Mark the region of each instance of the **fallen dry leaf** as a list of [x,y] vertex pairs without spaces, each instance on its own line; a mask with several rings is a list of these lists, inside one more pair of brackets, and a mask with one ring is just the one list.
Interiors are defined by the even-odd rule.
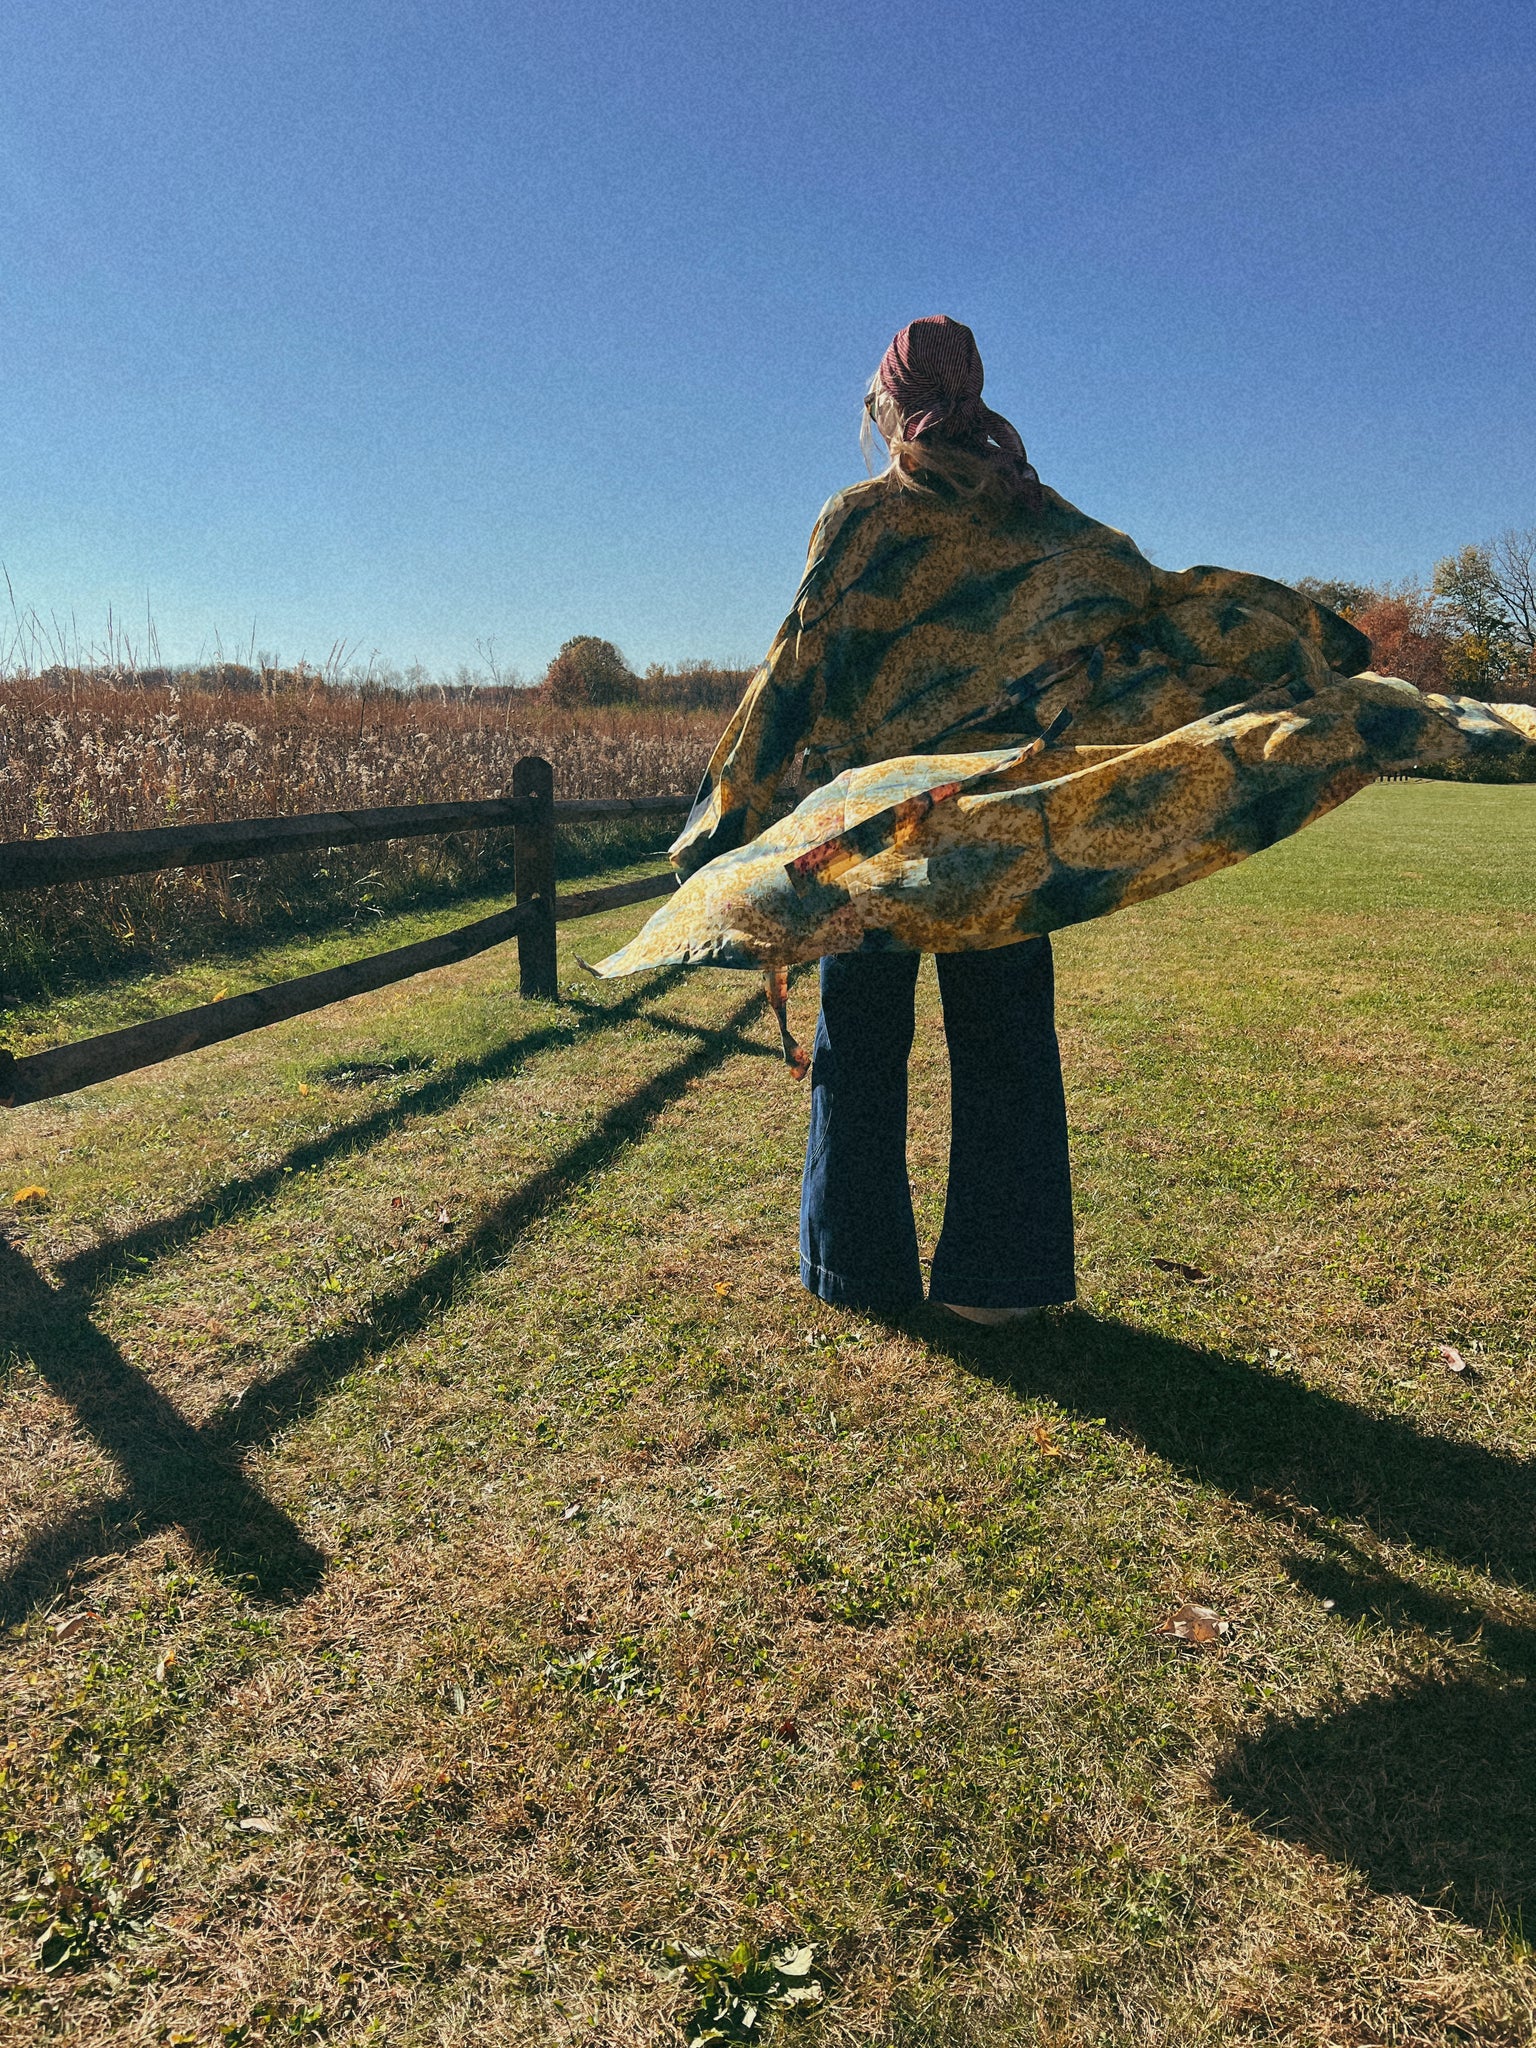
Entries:
[[451,1217],[447,1207],[442,1207],[437,1213],[437,1223],[443,1227],[451,1227]]
[[1032,1429],[1032,1440],[1045,1457],[1063,1457],[1065,1452],[1047,1425],[1041,1422]]
[[29,1184],[17,1190],[12,1200],[16,1206],[39,1205],[47,1204],[50,1193],[46,1187]]
[[1168,1635],[1182,1646],[1194,1649],[1218,1647],[1231,1635],[1231,1624],[1212,1609],[1193,1603],[1186,1603],[1158,1624],[1157,1633]]
[[155,1670],[155,1677],[157,1682],[164,1683],[169,1673],[177,1666],[177,1656],[174,1649],[168,1649],[162,1653],[157,1662]]
[[714,1290],[718,1295],[725,1296],[729,1296],[732,1290],[730,1284],[722,1282],[716,1282]]
[[89,1613],[83,1611],[69,1615],[53,1624],[53,1632],[56,1638],[63,1639],[72,1635],[85,1626],[90,1619]]
[[1155,1268],[1176,1274],[1189,1284],[1196,1284],[1207,1281],[1212,1277],[1209,1273],[1197,1267],[1180,1260],[1163,1257],[1153,1257],[1150,1262]]
[[279,1824],[266,1816],[251,1815],[242,1818],[239,1824],[242,1831],[272,1836],[279,1834]]
[[1447,1344],[1442,1344],[1437,1347],[1441,1358],[1450,1371],[1458,1374],[1465,1373],[1468,1369],[1467,1363],[1458,1350]]

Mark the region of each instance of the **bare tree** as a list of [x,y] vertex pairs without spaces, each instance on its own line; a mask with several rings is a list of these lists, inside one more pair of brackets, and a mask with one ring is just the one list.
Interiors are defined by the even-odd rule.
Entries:
[[1496,585],[1514,635],[1528,654],[1536,650],[1536,527],[1523,530],[1508,529],[1492,546],[1489,552]]
[[1519,670],[1536,673],[1536,528],[1509,531],[1489,543],[1467,547],[1437,563],[1432,590],[1448,622],[1486,651],[1486,660],[1496,674]]

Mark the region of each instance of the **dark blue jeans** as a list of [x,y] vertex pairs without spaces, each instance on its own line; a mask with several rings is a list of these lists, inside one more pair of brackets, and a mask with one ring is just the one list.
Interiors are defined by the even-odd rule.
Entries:
[[[1028,1308],[1074,1299],[1073,1224],[1065,1106],[1054,1014],[1053,965],[1048,938],[992,950],[936,956],[951,1074],[952,1133],[944,1224],[930,1273],[932,1298],[975,1306]],[[810,1125],[802,1191],[801,1270],[804,1285],[824,1300],[842,1305],[900,1309],[922,1301],[923,1287],[906,1160],[908,1060],[914,1029],[914,992],[921,956],[899,950],[825,957],[821,963],[821,1011],[814,1042]]]

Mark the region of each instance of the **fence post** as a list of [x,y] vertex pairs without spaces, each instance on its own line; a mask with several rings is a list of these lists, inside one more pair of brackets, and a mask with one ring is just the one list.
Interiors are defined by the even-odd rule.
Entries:
[[556,896],[554,782],[552,765],[537,756],[520,758],[513,768],[512,795],[532,805],[533,817],[514,826],[514,867],[516,899],[519,906],[537,898],[545,911],[518,938],[521,995],[554,999],[558,993],[555,904]]

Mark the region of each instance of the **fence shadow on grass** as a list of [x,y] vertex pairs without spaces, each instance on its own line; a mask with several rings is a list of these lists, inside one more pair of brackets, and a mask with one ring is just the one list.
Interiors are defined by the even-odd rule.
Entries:
[[1321,1518],[1338,1515],[1529,1591],[1536,1578],[1536,1465],[1476,1446],[1426,1434],[1397,1418],[1373,1416],[1295,1379],[1242,1360],[1084,1313],[996,1334],[958,1331],[925,1312],[921,1335],[966,1369],[1020,1394],[1098,1418],[1181,1470],[1326,1545],[1330,1557],[1296,1556],[1291,1574],[1311,1595],[1333,1600],[1341,1623],[1382,1631],[1410,1624],[1461,1642],[1477,1641],[1483,1668],[1454,1678],[1410,1682],[1337,1711],[1270,1723],[1236,1744],[1215,1772],[1214,1789],[1266,1831],[1357,1868],[1378,1890],[1410,1894],[1492,1930],[1532,1915],[1536,1887],[1536,1629],[1395,1577]]
[[[154,1219],[73,1255],[58,1268],[63,1278],[88,1293],[98,1290],[126,1266],[147,1264],[275,1198],[286,1179],[369,1150],[405,1124],[441,1114],[475,1087],[506,1079],[535,1055],[573,1045],[585,1034],[633,1021],[648,1003],[683,979],[686,970],[674,969],[649,978],[642,987],[611,1005],[565,998],[557,1017],[481,1055],[430,1073],[380,1105],[295,1146],[271,1164],[255,1172],[221,1182],[178,1213]],[[650,1025],[695,1036],[698,1028],[671,1018],[648,1017]]]
[[121,1551],[143,1536],[176,1523],[226,1578],[271,1597],[300,1595],[317,1585],[325,1560],[288,1517],[247,1480],[232,1447],[189,1422],[91,1321],[89,1300],[76,1288],[51,1286],[14,1243],[0,1240],[0,1347],[27,1356],[46,1385],[70,1408],[79,1426],[113,1459],[125,1483],[116,1494],[91,1500],[73,1514],[35,1534],[0,1586],[0,1623],[11,1624],[59,1588],[74,1568],[88,1558]]
[[0,1243],[0,1348],[22,1353],[120,1467],[124,1486],[35,1535],[0,1582],[0,1624],[13,1624],[59,1591],[78,1568],[172,1524],[182,1527],[218,1572],[264,1600],[292,1600],[313,1589],[325,1571],[325,1556],[243,1475],[242,1457],[303,1419],[353,1369],[430,1323],[451,1304],[457,1288],[505,1260],[532,1224],[558,1209],[589,1178],[642,1138],[659,1115],[697,1078],[736,1055],[763,1050],[740,1035],[763,999],[757,990],[718,1028],[682,1026],[696,1042],[687,1054],[607,1108],[593,1129],[502,1201],[480,1213],[465,1236],[341,1327],[304,1344],[276,1374],[252,1387],[237,1405],[198,1427],[188,1422],[91,1322],[89,1297],[76,1281],[54,1288],[10,1243]]

